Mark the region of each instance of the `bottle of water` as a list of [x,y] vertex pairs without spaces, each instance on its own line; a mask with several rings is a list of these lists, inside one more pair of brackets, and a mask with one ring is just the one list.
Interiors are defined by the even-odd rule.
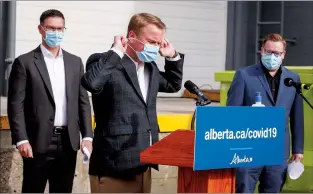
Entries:
[[255,104],[252,105],[252,107],[266,107],[264,106],[266,105],[262,104],[262,100],[261,93],[260,92],[256,92],[255,100]]

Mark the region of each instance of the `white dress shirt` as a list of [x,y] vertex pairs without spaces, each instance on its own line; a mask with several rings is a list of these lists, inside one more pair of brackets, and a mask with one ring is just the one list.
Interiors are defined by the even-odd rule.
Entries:
[[138,81],[141,91],[143,97],[145,102],[147,103],[147,94],[149,86],[150,75],[149,71],[144,64],[145,63],[137,64],[135,62],[137,73]]
[[[67,126],[67,104],[66,89],[65,72],[63,56],[62,50],[61,47],[57,56],[55,56],[47,49],[42,45],[40,45],[41,51],[43,55],[44,59],[48,72],[52,88],[53,95],[56,107],[55,111],[55,115],[54,126],[59,127],[63,126]],[[28,142],[28,140],[24,140],[17,143],[17,147],[22,144]],[[83,139],[84,140],[88,140],[92,141],[92,138],[88,137]]]
[[65,73],[63,56],[62,49],[60,49],[58,54],[59,55],[55,56],[48,50],[42,45],[41,44],[41,49],[48,72],[52,88],[53,95],[56,107],[55,114],[54,126],[67,126],[67,105],[66,90]]
[[[148,89],[149,89],[150,73],[148,69],[144,64],[144,63],[139,64],[133,60],[130,56],[126,54],[134,63],[136,65],[137,75],[138,82],[141,90],[142,95],[146,103],[147,103]],[[122,51],[118,49],[113,47],[113,48],[109,49],[115,52],[122,58],[124,55]],[[181,59],[179,54],[174,58],[166,58],[166,60],[173,61],[177,61]],[[151,132],[150,135],[150,145],[152,145],[152,141]]]

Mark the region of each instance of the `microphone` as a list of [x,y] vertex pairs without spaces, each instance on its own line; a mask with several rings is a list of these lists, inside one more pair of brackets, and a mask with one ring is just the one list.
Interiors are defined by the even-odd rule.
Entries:
[[196,95],[203,100],[208,101],[206,102],[211,103],[211,100],[200,91],[199,88],[191,81],[189,80],[185,82],[184,86],[189,92],[194,94]]
[[291,87],[292,86],[298,89],[302,89],[301,88],[308,90],[310,89],[310,86],[306,84],[303,84],[295,82],[294,81],[292,78],[285,78],[284,83],[287,87]]

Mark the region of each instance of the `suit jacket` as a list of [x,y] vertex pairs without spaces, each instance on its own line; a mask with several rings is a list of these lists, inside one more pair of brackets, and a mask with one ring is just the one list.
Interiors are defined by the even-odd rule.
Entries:
[[121,176],[138,174],[146,170],[149,165],[140,163],[140,152],[144,150],[150,146],[150,133],[152,137],[152,143],[157,142],[159,130],[157,121],[156,100],[158,92],[176,92],[180,90],[182,82],[182,76],[184,55],[180,53],[181,59],[178,61],[166,61],[165,68],[165,72],[160,72],[157,66],[154,62],[144,64],[150,69],[150,83],[148,92],[147,103],[143,99],[138,81],[135,65],[131,59],[126,55],[121,59],[118,54],[111,50],[110,51],[91,55],[87,62],[86,68],[86,72],[82,79],[82,84],[88,91],[92,92],[93,107],[95,113],[96,127],[94,131],[93,151],[91,155],[89,171],[90,175],[113,176]]
[[[34,50],[20,56],[14,61],[9,79],[8,104],[8,115],[12,137],[13,145],[22,140],[29,140],[34,152],[42,153],[46,152],[50,143],[53,132],[55,115],[55,104],[48,72],[40,47],[38,47]],[[63,50],[62,49],[65,69],[67,105],[67,110],[68,130],[71,143],[73,149],[78,150],[80,146],[80,131],[83,137],[92,137],[91,120],[91,109],[88,95],[86,90],[80,85],[80,79],[84,72],[82,59]]]
[[[290,132],[291,130],[292,153],[303,153],[304,141],[304,127],[303,106],[303,102],[301,96],[296,93],[296,89],[293,87],[289,87],[285,86],[284,81],[285,78],[289,77],[296,81],[296,82],[300,82],[300,78],[298,74],[289,70],[282,66],[282,71],[276,104],[274,101],[267,81],[264,72],[260,63],[257,64],[242,68],[236,71],[233,81],[228,92],[227,106],[250,106],[255,103],[255,96],[256,92],[261,92],[262,98],[262,103],[266,106],[281,106],[285,107],[285,158],[288,159],[290,154]],[[290,119],[290,131],[289,128],[289,117]]]

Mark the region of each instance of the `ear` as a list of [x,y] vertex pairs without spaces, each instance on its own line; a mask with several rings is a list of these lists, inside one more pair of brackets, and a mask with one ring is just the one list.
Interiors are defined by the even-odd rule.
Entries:
[[45,31],[44,31],[42,26],[39,24],[38,26],[38,30],[41,35],[44,36],[45,35]]
[[286,53],[286,51],[281,55],[281,58],[283,61]]
[[132,43],[134,38],[136,38],[136,36],[135,32],[131,30],[131,32],[130,30],[127,37],[128,39],[128,41]]
[[261,47],[261,53],[260,53],[262,57],[264,54],[264,49],[265,48]]

